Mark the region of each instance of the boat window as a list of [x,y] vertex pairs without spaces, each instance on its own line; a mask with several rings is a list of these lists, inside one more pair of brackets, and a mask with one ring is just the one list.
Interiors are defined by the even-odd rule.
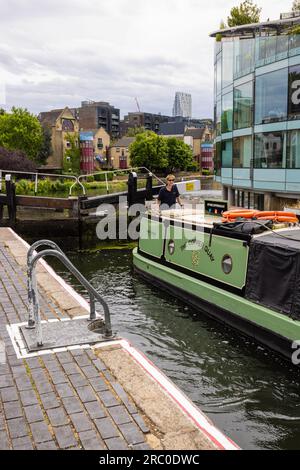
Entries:
[[222,267],[223,271],[225,274],[229,274],[232,270],[232,257],[231,259],[230,255],[224,255],[222,259]]

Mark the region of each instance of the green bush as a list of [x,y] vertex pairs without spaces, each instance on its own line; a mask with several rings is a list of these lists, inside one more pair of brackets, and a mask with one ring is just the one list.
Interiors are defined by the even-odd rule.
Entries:
[[16,183],[16,194],[23,195],[28,195],[32,193],[34,193],[35,184],[33,181],[25,179],[22,179],[17,182]]
[[89,182],[94,182],[95,179],[94,176],[90,175],[91,176],[87,176],[86,181]]
[[[99,173],[94,175],[94,180],[97,181],[105,181],[105,173]],[[107,179],[108,181],[112,181],[114,176],[114,174],[112,173],[108,173],[107,175]]]

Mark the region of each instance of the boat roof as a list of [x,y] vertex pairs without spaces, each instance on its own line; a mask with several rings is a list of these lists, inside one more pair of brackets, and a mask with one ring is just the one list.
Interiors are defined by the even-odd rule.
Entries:
[[[160,215],[162,219],[181,222],[212,229],[216,224],[223,222],[221,216],[214,216],[206,215],[203,210],[188,208],[178,209],[163,210]],[[248,233],[247,235],[253,239],[264,238],[258,241],[269,244],[274,244],[282,246],[288,246],[300,249],[300,227],[299,225],[287,228],[284,224],[279,224],[277,229],[270,229],[260,233],[251,235]],[[234,233],[238,233],[242,234],[242,232],[238,232],[233,229],[227,231],[227,236],[233,235]]]

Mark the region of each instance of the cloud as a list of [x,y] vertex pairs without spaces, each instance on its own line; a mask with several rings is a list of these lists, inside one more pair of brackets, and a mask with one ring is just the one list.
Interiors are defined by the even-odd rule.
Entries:
[[[227,17],[231,8],[237,1],[213,0],[205,5],[198,0],[153,0],[149,2],[142,0],[63,0],[46,0],[42,2],[35,0],[0,0],[0,26],[2,41],[0,45],[0,66],[2,70],[2,81],[6,78],[7,106],[24,106],[36,113],[44,110],[67,105],[77,107],[84,98],[107,101],[120,108],[122,115],[137,108],[133,97],[138,97],[143,110],[171,114],[175,91],[192,92],[194,117],[213,116],[213,39],[209,38],[209,33],[218,28],[221,19]],[[289,11],[291,0],[282,0],[278,7],[270,0],[260,0],[265,17],[277,18],[281,10]]]

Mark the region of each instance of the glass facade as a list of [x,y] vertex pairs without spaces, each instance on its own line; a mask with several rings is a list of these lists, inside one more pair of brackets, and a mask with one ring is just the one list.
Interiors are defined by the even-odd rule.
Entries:
[[280,168],[284,168],[283,154],[284,142],[284,132],[271,132],[269,133],[255,134],[254,163],[254,167],[257,168],[269,169]]
[[216,116],[215,120],[216,124],[216,135],[219,136],[221,135],[221,100],[218,100],[216,106]]
[[215,148],[214,167],[216,176],[220,176],[221,174],[222,161],[221,158],[221,142],[216,142],[215,147]]
[[288,79],[288,69],[285,68],[280,70],[264,74],[256,77],[255,100],[255,124],[265,124],[288,119],[287,118],[287,111]]
[[231,84],[233,80],[233,41],[226,41],[223,43],[222,54],[222,88],[224,88]]
[[[248,33],[245,27],[244,36],[228,37],[222,39],[215,48],[215,119],[217,140],[215,152],[215,168],[217,180],[233,188],[250,191],[287,192],[294,193],[298,191],[300,200],[300,35],[275,34],[273,28],[260,32],[257,27],[253,37],[245,37]],[[291,170],[299,171],[297,174]],[[236,34],[240,33],[239,27]]]
[[233,138],[233,168],[250,168],[252,155],[252,136],[245,136],[241,137]]
[[253,81],[241,85],[234,88],[234,129],[240,129],[250,127],[252,126],[252,121],[253,99]]
[[287,135],[287,168],[292,169],[300,169],[300,130],[292,130],[294,131],[289,131]]
[[222,96],[222,105],[221,126],[221,132],[224,133],[229,132],[233,130],[233,94],[232,92]]
[[288,108],[289,115],[289,119],[300,119],[300,64],[289,68],[289,110]]
[[231,168],[232,166],[232,140],[223,140],[221,144],[221,158],[222,168]]
[[254,70],[254,39],[242,39],[234,41],[234,78],[236,79],[249,73]]

